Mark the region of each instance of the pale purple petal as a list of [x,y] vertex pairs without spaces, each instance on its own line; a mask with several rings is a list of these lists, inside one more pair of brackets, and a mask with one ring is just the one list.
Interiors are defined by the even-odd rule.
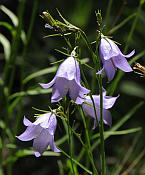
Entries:
[[70,98],[76,102],[78,104],[83,104],[81,103],[85,100],[82,99],[84,99],[84,95],[89,93],[91,91],[83,87],[78,83],[74,80],[72,81],[70,81],[69,84],[69,94]]
[[113,61],[116,67],[120,69],[125,72],[129,72],[133,71],[131,67],[127,61],[123,56],[117,56],[119,57],[115,57],[114,56]]
[[26,126],[28,126],[32,125],[32,122],[30,121],[24,116],[23,120],[23,124]]
[[42,88],[47,89],[51,87],[55,82],[55,78],[56,79],[55,77],[51,82],[44,84],[46,83],[39,83],[39,84]]
[[[91,100],[90,96],[86,96],[85,101],[82,105],[82,107],[84,111],[86,114],[94,119],[94,125],[93,130],[96,126],[96,116],[97,114],[97,120],[100,121],[100,95],[93,95],[92,97],[94,101],[95,106],[95,110],[94,109],[92,99]],[[104,123],[110,126],[111,126],[112,122],[111,114],[108,109],[112,107],[116,101],[116,100],[118,97],[118,96],[116,97],[106,96],[106,91],[107,90],[103,89],[103,119]],[[95,111],[96,109],[96,114],[95,116]]]
[[119,96],[119,94],[117,97],[105,96],[104,95],[103,102],[103,108],[106,109],[112,108],[112,107],[116,101]]
[[110,81],[114,78],[116,69],[112,60],[110,59],[111,60],[104,61],[104,68],[107,75],[109,81]]
[[35,138],[39,135],[42,130],[43,129],[39,126],[31,125],[33,126],[28,126],[27,128],[21,135],[17,136],[18,139],[22,141],[29,141]]
[[[91,129],[95,129],[96,127],[97,121],[98,120],[99,122],[99,108],[95,107],[96,111],[96,115],[95,116],[95,112],[94,109],[93,104],[89,103],[83,103],[82,107],[85,113],[92,118],[93,118],[93,128]],[[97,119],[96,121],[96,116],[97,114]]]
[[96,73],[98,75],[103,74],[104,70],[104,67]]
[[126,55],[124,53],[123,55],[121,51],[120,55],[124,57],[129,58],[135,54],[135,50],[132,51],[132,52]]
[[51,100],[52,104],[54,102],[58,102],[60,100],[67,94],[69,86],[68,88],[68,80],[64,78],[58,78],[58,76],[53,87],[53,90]]
[[92,104],[90,103],[86,103],[88,102],[82,104],[83,109],[86,114],[94,119],[96,118],[95,115],[94,108]]
[[77,78],[78,81],[80,81],[80,74],[78,62],[76,61],[74,57],[68,57],[67,59],[63,61],[59,67],[56,75],[58,77],[63,77],[69,79],[67,80],[72,80],[76,78]]
[[53,114],[52,114],[49,119],[48,122],[48,131],[50,135],[54,135],[56,128],[57,124],[57,120],[55,115]]
[[33,147],[35,152],[37,152],[34,154],[38,156],[39,154],[37,153],[40,153],[41,156],[42,154],[47,148],[50,143],[50,137],[49,133],[47,129],[43,129],[39,135],[39,136],[36,137],[33,142]]
[[85,99],[81,97],[77,97],[75,101],[76,104],[81,105],[84,101]]
[[109,110],[103,109],[103,120],[105,124],[111,126],[112,124],[112,119],[111,114]]
[[111,40],[107,38],[102,38],[100,44],[100,48],[99,46],[100,53],[104,60],[108,60],[113,57],[119,55],[120,51],[120,50],[116,44]]
[[41,155],[39,152],[35,151],[34,153],[36,157],[40,157]]
[[45,129],[48,129],[50,135],[54,135],[54,134],[57,124],[56,116],[50,112],[45,114],[44,114],[37,118],[37,120],[32,124],[36,125],[40,124],[41,127]]
[[50,118],[50,116],[53,114],[50,112],[48,113],[46,113],[37,117],[37,120],[32,124],[36,125],[40,124],[40,126],[44,128],[48,128],[49,127],[48,122]]
[[53,29],[53,27],[46,23],[45,26],[45,28]]
[[51,150],[53,150],[55,152],[61,152],[56,146],[54,140],[54,136],[50,136],[50,146]]

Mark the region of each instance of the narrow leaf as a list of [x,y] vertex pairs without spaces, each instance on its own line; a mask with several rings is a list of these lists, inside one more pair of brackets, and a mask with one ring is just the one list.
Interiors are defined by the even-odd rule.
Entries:
[[24,77],[23,84],[29,83],[28,82],[34,78],[36,78],[36,77],[44,75],[50,73],[55,72],[57,70],[57,66],[55,66],[51,68],[47,68],[43,69],[31,74],[25,78]]
[[7,62],[9,58],[11,53],[11,46],[9,41],[4,35],[0,34],[0,42],[3,46],[4,50],[4,55]]

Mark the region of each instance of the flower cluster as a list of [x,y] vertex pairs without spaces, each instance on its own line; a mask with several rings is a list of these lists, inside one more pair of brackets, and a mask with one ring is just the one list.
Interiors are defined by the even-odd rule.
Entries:
[[[76,51],[75,53],[76,47],[72,52],[70,56],[61,63],[52,81],[46,84],[40,82],[40,86],[45,89],[52,87],[52,93],[51,102],[54,103],[58,102],[64,98],[68,94],[72,101],[78,105],[81,105],[84,112],[94,120],[94,129],[100,120],[100,95],[89,95],[90,90],[85,87],[81,86],[81,81],[79,63],[76,57]],[[55,112],[49,112],[45,114],[38,116],[35,122],[31,122],[24,117],[24,124],[28,128],[20,135],[16,137],[23,141],[33,140],[33,146],[36,157],[39,157],[46,150],[49,145],[51,150],[55,152],[61,152],[56,146],[54,142],[54,136],[57,124],[56,114],[54,109]],[[100,43],[99,49],[100,53],[100,57],[103,64],[103,68],[107,75],[109,82],[114,78],[116,69],[118,68],[126,72],[132,71],[132,69],[125,58],[131,57],[134,53],[134,51],[127,55],[123,55],[117,45],[111,40],[102,36]],[[102,111],[103,115],[103,120],[104,124],[111,126],[112,122],[112,118],[109,109],[113,107],[118,97],[106,96],[106,92],[103,88],[102,99],[103,107]]]

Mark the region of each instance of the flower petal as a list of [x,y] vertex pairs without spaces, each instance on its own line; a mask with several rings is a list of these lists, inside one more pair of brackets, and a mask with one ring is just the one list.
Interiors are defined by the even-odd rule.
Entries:
[[82,105],[83,109],[86,114],[94,119],[96,118],[95,115],[94,109],[91,103],[83,103]]
[[107,38],[102,38],[100,43],[100,47],[99,48],[101,57],[105,60],[108,60],[113,57],[119,55],[121,51],[120,50],[116,44],[111,40]]
[[131,67],[127,61],[124,57],[120,55],[121,56],[115,57],[113,59],[115,66],[125,72],[129,72],[133,71]]
[[135,54],[135,50],[131,51],[130,53],[126,55],[122,54],[122,51],[120,54],[124,57],[129,58]]
[[53,150],[55,152],[61,152],[56,146],[54,140],[54,136],[50,136],[50,146],[51,150]]
[[47,22],[45,25],[45,28],[53,29],[52,25],[51,27]]
[[109,110],[103,109],[103,120],[105,124],[111,126],[112,124],[112,119],[111,114]]
[[84,95],[89,93],[91,91],[87,89],[82,86],[74,80],[73,80],[69,82],[69,94],[70,98],[76,102],[78,104],[82,104],[84,100]]
[[24,116],[23,121],[23,123],[25,126],[29,126],[33,124],[31,121],[30,121]]
[[58,76],[56,77],[61,77],[65,78],[69,80],[72,80],[76,78],[79,82],[80,80],[80,74],[79,65],[77,61],[76,61],[74,57],[70,56],[72,57],[69,57],[62,62],[64,63],[61,63],[59,67],[56,75]]
[[36,156],[39,156],[39,154],[42,155],[42,154],[47,148],[50,142],[50,139],[51,135],[50,137],[49,133],[47,129],[43,129],[39,135],[39,136],[35,138],[33,142],[33,146],[35,153]]
[[108,109],[112,107],[116,101],[119,96],[119,94],[117,97],[105,96],[103,98],[103,107],[104,109]]
[[68,80],[64,78],[60,77],[57,77],[56,81],[53,87],[53,90],[51,100],[52,103],[60,101],[67,93],[68,91],[69,86],[68,88],[69,84],[68,86]]
[[110,81],[114,78],[116,69],[114,65],[113,64],[112,60],[106,60],[108,61],[104,61],[104,68],[107,75],[109,81]]
[[49,121],[48,122],[48,130],[50,135],[54,135],[56,128],[57,124],[57,120],[55,115],[53,113],[50,117]]
[[45,84],[43,83],[39,83],[40,86],[45,89],[50,88],[55,82],[55,78],[56,80],[55,76],[54,79],[50,82]]
[[96,73],[98,75],[103,74],[104,70],[104,67]]
[[41,155],[39,152],[35,151],[34,153],[36,157],[40,157]]
[[18,139],[22,141],[29,141],[37,137],[38,136],[42,129],[40,126],[36,126],[32,125],[33,126],[28,126],[27,128],[21,135],[17,136]]
[[44,128],[48,128],[48,122],[52,113],[50,112],[43,114],[36,118],[38,119],[32,124],[36,125],[40,124],[40,126]]

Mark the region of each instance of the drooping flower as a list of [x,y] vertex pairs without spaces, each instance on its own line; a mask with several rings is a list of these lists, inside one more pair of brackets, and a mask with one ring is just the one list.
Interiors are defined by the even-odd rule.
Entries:
[[128,58],[135,54],[135,50],[133,50],[130,54],[126,55],[123,54],[120,50],[118,46],[110,39],[102,37],[101,40],[99,48],[99,53],[103,64],[103,68],[105,71],[107,75],[109,81],[110,81],[114,78],[115,72],[118,69],[116,68],[120,69],[125,72],[129,72],[133,71],[131,67],[127,61],[126,58]]
[[24,116],[23,122],[25,126],[27,126],[26,130],[20,135],[16,137],[22,141],[28,141],[33,140],[33,147],[36,158],[37,157],[41,156],[42,154],[47,148],[50,144],[51,151],[52,150],[55,152],[60,152],[60,151],[56,146],[54,142],[54,135],[56,128],[57,124],[56,115],[50,112],[45,114],[44,114],[38,117],[36,121],[34,122],[33,123],[26,118]]
[[[99,123],[100,119],[100,95],[92,95],[93,100],[92,102],[92,100],[90,96],[86,96],[86,98],[83,104],[82,103],[82,107],[84,111],[86,114],[94,119],[94,124],[93,128],[95,128],[97,123],[96,119],[96,115],[97,115],[97,119]],[[115,102],[118,97],[118,96],[116,97],[106,96],[106,91],[104,91],[103,94],[103,122],[107,125],[111,126],[112,122],[112,119],[110,111],[108,109],[112,108],[112,106],[113,106]],[[93,102],[94,101],[95,106],[95,110],[94,111]],[[96,114],[95,116],[95,111],[96,109]]]
[[71,56],[66,59],[66,60],[62,62],[58,69],[56,74],[52,81],[46,84],[40,83],[40,85],[44,88],[49,88],[52,86],[53,89],[52,92],[51,102],[57,102],[61,100],[68,92],[70,97],[75,103],[80,104],[82,104],[84,100],[84,95],[89,93],[90,91],[82,86],[81,87],[80,80],[80,70],[78,62],[75,58],[74,56],[74,52],[72,52]]

